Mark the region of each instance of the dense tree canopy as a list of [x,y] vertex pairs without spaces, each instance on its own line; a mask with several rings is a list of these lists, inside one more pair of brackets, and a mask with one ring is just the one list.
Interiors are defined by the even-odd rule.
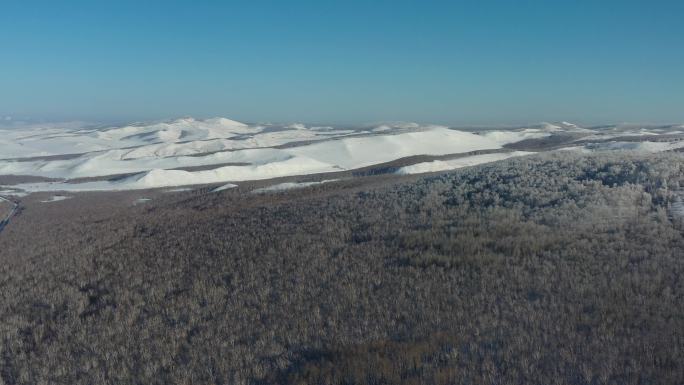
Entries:
[[396,182],[374,176],[290,192],[254,195],[237,190],[215,194],[205,190],[143,206],[111,210],[108,194],[85,196],[39,208],[29,206],[0,236],[0,382],[7,384],[61,383],[346,384],[492,384],[554,383],[677,384],[684,378],[684,244],[682,218],[671,209],[684,183],[683,154],[631,155],[627,153],[589,156],[558,152]]

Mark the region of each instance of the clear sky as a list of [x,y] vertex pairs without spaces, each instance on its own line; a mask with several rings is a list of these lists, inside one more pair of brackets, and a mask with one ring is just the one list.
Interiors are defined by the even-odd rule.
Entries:
[[245,121],[290,121],[342,123],[404,120],[452,124],[494,124],[565,120],[592,123],[627,121],[650,122],[684,122],[684,1],[575,0],[383,1],[302,1],[170,1],[33,1],[5,0],[0,3],[0,115],[49,119],[115,120],[168,118],[189,115],[200,117],[223,116]]

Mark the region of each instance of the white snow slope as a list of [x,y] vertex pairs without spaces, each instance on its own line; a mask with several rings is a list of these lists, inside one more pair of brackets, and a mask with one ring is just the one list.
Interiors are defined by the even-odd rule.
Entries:
[[[82,123],[0,126],[0,175],[23,175],[56,178],[56,182],[29,183],[7,186],[14,191],[84,191],[140,189],[233,182],[349,170],[378,164],[416,155],[440,155],[459,154],[480,150],[500,149],[507,144],[566,132],[581,133],[599,138],[608,133],[585,129],[571,123],[543,124],[524,128],[473,132],[459,131],[440,126],[411,123],[394,123],[362,128],[308,127],[300,123],[285,125],[264,124],[250,125],[223,118],[204,119],[182,118],[173,121],[108,127],[87,125]],[[402,173],[438,171],[516,156],[520,153],[475,155],[447,161],[438,161],[404,167]],[[628,149],[643,151],[662,151],[684,146],[684,142],[654,142],[596,143],[576,148],[585,151]],[[78,183],[72,179],[98,176],[102,180]],[[613,135],[622,131],[617,128],[609,133]]]
[[498,153],[468,156],[450,160],[443,161],[437,160],[429,162],[424,162],[402,167],[395,173],[399,174],[413,174],[435,172],[450,170],[486,163],[494,162],[500,160],[507,159],[513,157],[534,154],[533,152],[515,151],[516,152],[504,153]]
[[[266,133],[260,128],[253,130],[260,132],[245,139],[233,140],[240,143],[233,146],[231,151],[208,152],[204,147],[201,154],[191,156],[177,151],[160,153],[159,149],[169,149],[173,145],[179,146],[177,142],[148,145],[130,149],[114,149],[88,153],[68,159],[16,159],[0,161],[0,174],[29,175],[67,179],[133,173],[133,175],[115,180],[80,183],[66,183],[60,182],[20,184],[15,187],[28,191],[81,191],[138,189],[252,180],[346,170],[368,166],[414,155],[441,155],[500,148],[500,145],[482,136],[437,126],[394,134],[367,134],[349,138],[350,130],[320,131],[297,128]],[[139,140],[164,139],[159,130],[127,126],[96,134],[100,138],[106,136],[115,140],[130,138],[132,132]],[[243,133],[249,131],[250,127],[234,124],[224,130],[228,133],[237,130]],[[184,171],[177,168],[215,165],[217,167],[199,171]],[[217,130],[202,128],[204,138],[217,136]],[[275,148],[278,144],[307,141],[285,148]],[[199,146],[199,141],[180,143],[186,148]],[[262,147],[256,142],[263,138],[268,147]],[[171,140],[183,136],[174,134]],[[212,141],[200,143],[215,145]],[[177,131],[165,128],[166,132]]]
[[253,190],[252,193],[259,193],[276,192],[285,191],[289,190],[314,186],[328,183],[337,181],[340,179],[329,179],[331,180],[326,180],[311,182],[290,182],[282,183],[266,187]]

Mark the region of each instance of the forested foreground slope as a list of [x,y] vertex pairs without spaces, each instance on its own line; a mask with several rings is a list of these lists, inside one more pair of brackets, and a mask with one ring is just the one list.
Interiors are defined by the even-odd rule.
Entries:
[[[99,209],[86,196],[52,204],[47,214],[32,222],[30,206],[0,236],[0,382],[6,384],[58,383],[63,384],[137,383],[144,384],[528,384],[681,384],[684,376],[684,227],[678,213],[669,209],[684,185],[684,156],[680,154],[638,155],[583,155],[558,153],[505,161],[394,184],[368,176],[369,183],[328,184],[285,193],[255,195],[237,191],[195,194],[184,200],[118,210]],[[73,205],[82,198],[80,211],[59,213],[58,204]]]

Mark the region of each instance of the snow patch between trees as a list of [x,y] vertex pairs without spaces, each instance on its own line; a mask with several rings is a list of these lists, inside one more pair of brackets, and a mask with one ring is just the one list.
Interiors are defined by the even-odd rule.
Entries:
[[437,160],[429,162],[418,163],[413,165],[401,167],[396,173],[405,175],[444,171],[450,170],[492,162],[519,156],[534,154],[534,152],[516,151],[517,152],[503,153],[499,153],[479,155],[469,156],[445,161]]
[[50,198],[49,199],[40,201],[42,203],[48,203],[61,201],[73,198],[72,196],[55,195]]
[[327,180],[312,182],[290,182],[278,184],[263,188],[256,189],[251,192],[254,193],[261,193],[274,192],[308,187],[337,181],[340,179],[330,179],[332,180]]

